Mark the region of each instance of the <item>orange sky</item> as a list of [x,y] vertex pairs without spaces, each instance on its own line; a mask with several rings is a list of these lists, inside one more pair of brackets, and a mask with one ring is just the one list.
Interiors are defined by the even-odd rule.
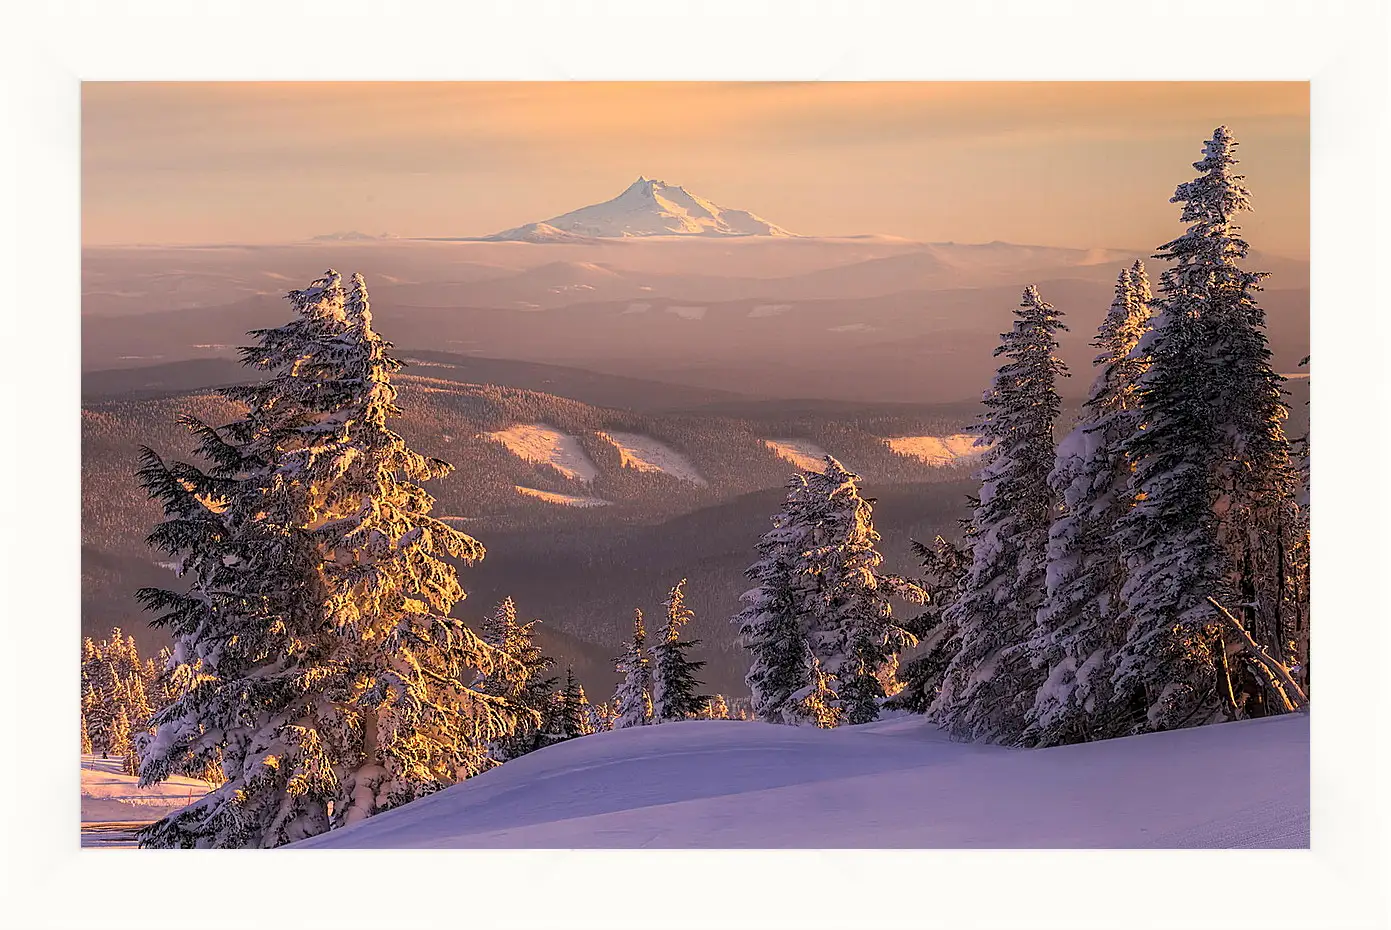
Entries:
[[343,230],[415,236],[482,236],[613,197],[640,174],[676,183],[724,206],[747,209],[798,233],[813,235],[889,234],[930,241],[1005,242],[1149,249],[1177,233],[1177,207],[1166,202],[1216,125],[1228,123],[1237,139],[1257,212],[1243,224],[1256,249],[1306,258],[1309,223],[1309,95],[1306,83],[691,83],[85,84],[83,91],[83,239],[86,244],[282,242]]

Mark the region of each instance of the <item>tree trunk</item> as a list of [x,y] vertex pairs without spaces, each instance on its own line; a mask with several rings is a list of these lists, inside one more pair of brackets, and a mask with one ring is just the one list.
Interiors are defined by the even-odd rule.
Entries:
[[1266,683],[1269,688],[1280,700],[1286,712],[1296,709],[1307,702],[1307,697],[1286,667],[1269,656],[1240,624],[1239,620],[1213,598],[1206,598],[1227,621],[1239,638],[1238,642],[1246,647],[1242,650],[1249,661],[1248,665],[1253,671],[1258,669],[1265,673]]

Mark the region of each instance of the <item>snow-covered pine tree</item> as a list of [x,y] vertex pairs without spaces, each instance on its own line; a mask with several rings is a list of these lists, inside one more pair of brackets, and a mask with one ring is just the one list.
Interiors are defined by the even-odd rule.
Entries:
[[604,724],[604,719],[598,708],[589,701],[582,683],[576,681],[576,697],[575,704],[579,711],[578,735],[591,735],[607,728]]
[[222,391],[249,408],[243,419],[218,429],[190,420],[210,470],[165,463],[147,449],[140,478],[168,515],[150,540],[179,559],[180,572],[192,580],[188,592],[146,590],[141,597],[176,634],[175,660],[187,670],[181,696],[155,719],[159,727],[141,776],[148,784],[222,753],[227,783],[203,799],[142,832],[142,843],[163,846],[275,846],[324,831],[333,823],[345,823],[465,777],[501,714],[498,703],[463,684],[469,668],[485,669],[497,656],[447,612],[463,595],[446,555],[467,560],[482,557],[481,545],[427,515],[432,499],[411,482],[447,472],[448,466],[413,453],[385,424],[397,411],[389,375],[399,367],[372,328],[365,286],[357,277],[350,296],[332,271],[307,290],[290,293],[299,317],[281,328],[256,331],[257,344],[243,349],[243,362],[269,372],[267,380]]
[[730,711],[724,695],[716,693],[711,699],[704,716],[709,719],[730,719]]
[[653,690],[653,724],[695,718],[707,706],[710,697],[698,693],[701,683],[695,676],[707,663],[688,659],[687,652],[699,644],[699,640],[684,641],[680,637],[681,628],[694,617],[686,603],[684,589],[687,579],[682,579],[670,591],[665,604],[666,620],[661,638],[652,648]]
[[[1302,612],[1292,602],[1299,588],[1290,583],[1290,552],[1298,546],[1300,518],[1290,451],[1281,424],[1286,415],[1277,374],[1271,368],[1263,313],[1255,299],[1262,276],[1239,267],[1249,250],[1234,219],[1250,207],[1250,195],[1236,171],[1235,142],[1226,127],[1219,127],[1205,146],[1197,179],[1179,185],[1171,202],[1182,203],[1186,233],[1161,248],[1159,256],[1173,262],[1160,278],[1157,325],[1141,344],[1152,360],[1139,392],[1145,425],[1125,446],[1137,468],[1132,483],[1138,503],[1122,521],[1121,540],[1131,553],[1123,596],[1129,625],[1112,681],[1122,701],[1135,707],[1133,730],[1167,729],[1267,712],[1272,685],[1259,661],[1229,662],[1246,634],[1281,666],[1302,665],[1293,624]],[[1240,606],[1227,618],[1209,599]]]
[[1096,373],[1078,423],[1057,447],[1056,463],[1048,480],[1061,506],[1049,533],[1044,601],[1038,612],[1031,651],[1033,664],[1047,676],[1029,711],[1025,743],[1048,746],[1124,735],[1128,724],[1111,700],[1110,680],[1114,655],[1125,638],[1121,594],[1125,581],[1125,553],[1115,535],[1115,525],[1132,507],[1130,483],[1134,469],[1123,447],[1140,426],[1139,383],[1149,363],[1138,345],[1149,324],[1151,294],[1142,261],[1119,274],[1113,302],[1092,344],[1099,350],[1094,362]]
[[564,690],[559,694],[559,740],[569,740],[593,733],[588,724],[587,714],[588,702],[584,695],[583,690],[574,675],[572,666],[567,665]]
[[102,754],[103,758],[107,756],[114,708],[114,683],[111,679],[110,669],[97,642],[85,636],[82,647],[81,679],[82,693],[81,703],[84,738],[92,743],[95,752]]
[[614,729],[645,725],[652,723],[653,709],[651,697],[653,685],[651,669],[645,648],[645,631],[641,609],[634,609],[634,634],[624,654],[616,659],[616,669],[622,677],[614,697],[615,718],[613,724]]
[[488,673],[479,675],[473,686],[479,692],[504,699],[511,713],[511,725],[505,733],[493,737],[487,744],[487,758],[492,763],[501,763],[538,748],[538,736],[549,708],[550,698],[556,679],[547,674],[554,661],[544,654],[534,640],[531,629],[539,620],[519,624],[513,599],[507,596],[483,622],[482,639],[502,653],[509,661],[495,663]]
[[174,557],[184,590],[144,588],[137,595],[175,639],[169,671],[173,700],[154,717],[156,731],[142,760],[141,783],[147,785],[222,762],[222,783],[209,794],[141,831],[140,845],[159,847],[274,847],[328,830],[328,806],[338,789],[316,715],[332,643],[323,608],[329,596],[318,573],[317,556],[306,533],[302,488],[279,468],[284,447],[299,448],[299,430],[316,416],[305,395],[314,389],[304,360],[313,358],[319,342],[345,331],[344,292],[337,274],[331,272],[308,289],[289,293],[298,317],[282,328],[253,332],[258,344],[242,349],[243,363],[267,371],[271,377],[256,384],[224,389],[221,394],[248,407],[241,419],[218,428],[187,417],[183,421],[199,439],[198,455],[209,463],[206,470],[182,462],[166,463],[152,449],[144,448],[138,477],[148,493],[164,507],[165,519],[150,533],[150,544]]
[[897,596],[921,603],[926,595],[915,583],[879,571],[883,559],[876,547],[880,538],[872,523],[872,503],[859,493],[858,476],[845,469],[833,456],[826,456],[824,471],[808,475],[805,519],[811,527],[811,546],[800,570],[813,578],[815,595],[805,600],[802,609],[808,627],[807,638],[825,673],[835,678],[838,697],[845,722],[858,725],[878,718],[880,700],[899,687],[896,676],[898,652],[917,641],[893,618],[890,597]]
[[334,647],[329,663],[336,678],[325,691],[335,712],[321,722],[332,753],[338,789],[333,805],[333,824],[348,824],[466,778],[478,771],[482,743],[505,733],[511,726],[506,703],[469,687],[472,670],[487,669],[502,658],[449,613],[465,595],[450,559],[471,563],[485,556],[481,543],[429,514],[435,500],[417,483],[450,475],[452,465],[414,452],[388,422],[402,415],[390,377],[402,367],[373,326],[369,295],[362,275],[354,275],[345,303],[343,331],[320,340],[299,367],[310,378],[309,417],[300,425],[298,447],[281,448],[280,471],[297,485],[307,509],[302,526],[316,549]]
[[1005,333],[994,355],[1007,357],[984,400],[987,410],[976,427],[979,444],[985,445],[981,492],[972,516],[972,562],[961,597],[949,608],[947,619],[956,630],[957,648],[932,711],[956,737],[1014,743],[1024,731],[1026,715],[1043,677],[1031,664],[1028,646],[1043,591],[1048,531],[1056,506],[1047,480],[1054,463],[1053,425],[1061,407],[1055,384],[1067,371],[1057,355],[1057,331],[1065,329],[1057,312],[1032,285],[1025,289],[1012,331]]
[[754,717],[770,723],[784,723],[784,710],[795,711],[794,695],[805,694],[813,687],[812,665],[805,660],[810,653],[802,608],[810,590],[814,590],[814,580],[805,571],[804,554],[812,548],[809,526],[804,517],[808,492],[808,475],[800,472],[790,477],[782,510],[772,518],[773,527],[760,540],[756,548],[758,559],[744,574],[757,585],[740,596],[747,606],[731,620],[737,625],[742,646],[750,653],[750,667],[745,679],[751,690],[750,709]]
[[[121,757],[125,760],[132,754],[131,743],[131,729],[129,719],[123,706],[118,706],[113,718],[106,748],[108,754]],[[124,761],[123,770],[129,774],[129,761]]]
[[833,728],[845,722],[845,713],[842,700],[836,690],[834,678],[826,672],[808,643],[804,648],[802,659],[804,663],[809,684],[792,695],[781,710],[781,723],[797,726],[815,726],[821,728]]
[[924,612],[904,623],[904,627],[918,640],[919,650],[913,658],[903,664],[899,674],[905,686],[886,702],[885,706],[925,714],[936,699],[944,675],[954,655],[957,643],[952,626],[946,619],[947,610],[960,597],[971,559],[969,538],[959,546],[938,535],[930,547],[913,540],[910,545],[923,564],[923,580],[919,583],[926,596]]
[[597,704],[590,704],[589,724],[593,732],[603,732],[613,729],[616,716],[612,701],[607,701]]
[[81,754],[85,756],[93,754],[93,745],[84,716],[81,728]]

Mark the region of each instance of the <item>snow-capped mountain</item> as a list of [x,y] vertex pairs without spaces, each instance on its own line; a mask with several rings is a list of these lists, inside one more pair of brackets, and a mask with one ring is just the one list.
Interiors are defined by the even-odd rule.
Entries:
[[680,186],[640,177],[617,197],[542,221],[507,230],[485,238],[490,240],[550,242],[595,238],[620,238],[677,235],[713,237],[726,236],[757,236],[790,237],[794,234],[747,211],[725,208],[692,193]]

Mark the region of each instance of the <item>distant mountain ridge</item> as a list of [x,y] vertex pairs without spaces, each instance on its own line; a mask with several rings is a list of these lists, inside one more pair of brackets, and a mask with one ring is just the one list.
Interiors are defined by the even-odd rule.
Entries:
[[681,186],[641,176],[614,199],[581,208],[543,221],[527,224],[486,237],[489,241],[563,242],[597,238],[624,238],[658,236],[701,236],[705,237],[746,236],[795,237],[793,233],[748,211],[726,208],[690,192]]

